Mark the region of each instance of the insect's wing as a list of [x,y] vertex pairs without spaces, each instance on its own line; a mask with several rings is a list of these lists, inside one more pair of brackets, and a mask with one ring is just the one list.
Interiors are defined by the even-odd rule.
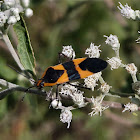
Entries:
[[107,62],[101,59],[97,58],[87,58],[79,64],[79,66],[81,69],[82,70],[87,70],[93,73],[95,73],[99,72],[103,70],[107,67]]
[[76,65],[75,67],[74,61],[68,61],[70,62],[65,62],[67,63],[62,64],[66,71],[68,76],[69,80],[73,80],[80,79],[80,76],[77,70],[76,69]]

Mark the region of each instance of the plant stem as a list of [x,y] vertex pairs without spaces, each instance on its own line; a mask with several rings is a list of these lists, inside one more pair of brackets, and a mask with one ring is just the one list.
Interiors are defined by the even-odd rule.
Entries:
[[19,67],[22,71],[25,70],[22,64],[21,63],[19,58],[13,47],[13,45],[12,45],[10,40],[9,39],[8,35],[7,34],[3,34],[3,39],[5,42],[12,56],[16,62]]

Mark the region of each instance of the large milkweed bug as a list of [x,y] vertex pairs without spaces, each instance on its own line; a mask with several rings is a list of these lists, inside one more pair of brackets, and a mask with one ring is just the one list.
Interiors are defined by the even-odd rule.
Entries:
[[46,69],[41,78],[37,81],[35,86],[40,89],[47,86],[52,86],[61,84],[66,83],[73,80],[86,78],[87,77],[95,73],[99,72],[103,70],[107,67],[107,62],[101,59],[97,58],[77,58],[79,59],[74,59],[70,61],[54,66],[50,66],[50,67]]
[[[85,57],[87,58],[80,58],[71,60],[67,62],[63,63],[53,66],[48,67],[45,71],[42,76],[39,80],[35,82],[34,80],[30,78],[31,81],[34,82],[34,85],[26,89],[25,94],[30,88],[37,87],[38,89],[42,89],[44,87],[49,87],[47,86],[53,87],[51,86],[57,85],[57,89],[56,92],[58,95],[58,86],[61,84],[68,83],[72,81],[72,80],[76,80],[85,78],[95,73],[99,72],[103,70],[107,67],[107,62],[101,59],[97,58],[89,58]],[[19,72],[10,66],[13,69],[17,72],[21,74],[20,72]],[[25,77],[29,79],[28,77],[23,74],[22,75]]]

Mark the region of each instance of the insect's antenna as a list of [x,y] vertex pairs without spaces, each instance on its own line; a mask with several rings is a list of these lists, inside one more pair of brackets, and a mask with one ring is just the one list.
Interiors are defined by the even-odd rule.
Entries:
[[21,99],[22,103],[24,99],[27,91],[32,88],[37,86],[34,85],[30,87],[25,90],[24,93],[23,97]]
[[34,83],[36,83],[33,79],[23,74],[17,70],[13,67],[9,65],[8,66],[19,74],[26,78]]

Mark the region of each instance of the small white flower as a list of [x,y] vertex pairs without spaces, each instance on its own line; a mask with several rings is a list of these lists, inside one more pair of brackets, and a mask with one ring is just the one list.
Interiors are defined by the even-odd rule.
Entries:
[[94,79],[92,74],[91,76],[90,76],[88,76],[88,77],[84,79],[84,84],[85,82],[84,86],[88,87],[86,88],[91,88],[92,91],[94,91],[95,86],[99,85],[96,83],[98,81]]
[[71,95],[73,102],[79,106],[80,108],[85,106],[86,104],[84,100],[85,97],[83,97],[83,93],[85,92],[80,92],[82,93],[76,93],[72,95]]
[[137,111],[138,111],[138,105],[131,103],[127,103],[129,104],[124,105],[125,107],[123,111],[122,112],[128,111],[127,110],[132,112]]
[[4,26],[5,22],[6,24],[7,16],[3,13],[5,12],[0,12],[0,27]]
[[91,58],[99,58],[100,56],[101,49],[100,51],[99,47],[102,45],[96,46],[93,44],[95,43],[91,43],[89,48],[86,49],[85,54],[89,56]]
[[87,88],[91,88],[93,92],[95,87],[95,86],[99,85],[96,83],[99,79],[102,73],[103,72],[99,72],[94,74],[90,76],[88,76],[88,77],[84,79],[84,83],[86,84],[84,84]]
[[92,111],[93,110],[90,114],[89,112],[89,114],[91,117],[95,115],[99,115],[99,113],[101,117],[103,111],[108,108],[110,107],[108,106],[104,106],[106,107],[102,106],[102,102],[105,96],[106,95],[101,95],[95,98],[93,97],[92,96],[91,101],[93,105]]
[[138,19],[140,19],[140,11],[139,10],[135,10],[135,14]]
[[56,109],[58,109],[62,107],[62,104],[60,100],[56,99],[55,99],[51,102],[51,106]]
[[117,36],[115,35],[110,34],[110,36],[109,37],[105,35],[103,36],[107,38],[105,42],[107,44],[111,45],[113,50],[115,51],[119,50],[120,46],[120,44]]
[[110,88],[113,88],[106,83],[103,83],[100,88],[101,91],[106,94],[107,93],[109,93]]
[[7,8],[12,7],[16,4],[16,1],[14,0],[4,0],[4,2],[7,7]]
[[28,7],[30,3],[30,0],[21,0],[21,3],[23,7]]
[[33,14],[33,10],[29,8],[28,7],[25,11],[25,16],[27,17],[31,17]]
[[75,52],[72,47],[73,46],[63,46],[62,54],[63,54],[68,57],[74,59],[75,57]]
[[12,8],[10,9],[13,14],[14,17],[15,15],[16,20],[19,21],[20,19],[19,13],[19,9],[17,8]]
[[109,57],[107,61],[111,67],[111,70],[116,69],[117,69],[121,66],[122,62],[121,64],[122,59],[121,61],[120,59],[116,57],[112,57],[110,60]]
[[132,18],[130,19],[135,19],[136,18],[135,11],[133,9],[132,10],[130,6],[128,6],[127,2],[125,6],[123,6],[119,1],[120,6],[121,7],[117,6],[120,11],[122,15],[123,16],[124,16],[129,19]]
[[76,93],[77,93],[78,89],[75,87],[69,84],[64,84],[66,85],[62,86],[61,91],[59,93],[66,96],[70,96]]
[[15,24],[17,21],[16,17],[14,16],[10,16],[7,23],[10,24]]
[[125,68],[131,75],[136,75],[137,71],[137,68],[134,63],[130,63],[132,64],[127,64]]
[[72,120],[72,112],[67,108],[65,108],[61,110],[60,119],[60,121],[64,123],[68,123],[67,129],[68,128],[70,127],[70,124]]

